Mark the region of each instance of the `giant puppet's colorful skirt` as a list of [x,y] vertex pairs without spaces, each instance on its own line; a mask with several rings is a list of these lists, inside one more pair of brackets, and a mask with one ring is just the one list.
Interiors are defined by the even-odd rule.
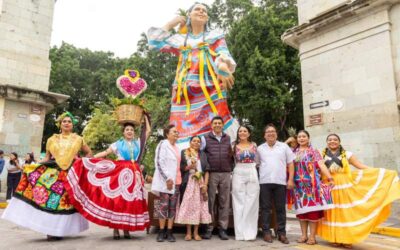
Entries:
[[144,182],[139,165],[130,161],[115,161],[100,159],[96,159],[82,158],[74,163],[69,172],[65,186],[71,198],[71,201],[76,209],[88,220],[99,225],[105,226],[116,229],[120,229],[132,231],[145,230],[149,225],[149,217],[144,186]]
[[188,104],[183,97],[179,104],[176,101],[176,92],[174,91],[171,105],[170,120],[170,124],[174,124],[179,133],[179,138],[177,143],[180,148],[185,148],[189,147],[189,141],[192,136],[197,135],[205,135],[211,131],[211,121],[214,116],[221,116],[224,122],[224,132],[230,135],[232,141],[235,140],[237,131],[239,124],[231,115],[229,109],[226,97],[226,91],[222,91],[223,98],[220,99],[214,86],[207,86],[207,90],[210,96],[210,99],[218,112],[214,113],[210,105],[204,95],[198,80],[198,75],[196,80],[188,80],[188,85],[187,89],[188,95],[188,99],[190,103],[190,110],[189,114],[186,113]]
[[358,243],[365,239],[373,229],[388,218],[390,214],[390,203],[397,199],[400,199],[400,182],[396,171],[389,170],[381,168],[371,168],[352,172],[351,174],[347,173],[332,173],[335,184],[332,193],[335,208],[324,211],[324,218],[319,222],[317,234],[329,242],[348,244]]
[[82,231],[88,229],[88,223],[77,211],[72,204],[64,185],[69,171],[60,169],[54,161],[44,163],[25,166],[21,179],[14,195],[3,214],[2,218],[10,221],[16,224],[44,234],[55,236],[64,236],[77,234]]

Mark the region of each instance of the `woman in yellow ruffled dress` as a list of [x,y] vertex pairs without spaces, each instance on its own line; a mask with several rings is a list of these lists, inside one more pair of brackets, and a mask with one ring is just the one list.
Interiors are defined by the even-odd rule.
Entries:
[[22,176],[15,193],[7,208],[2,215],[2,218],[10,221],[18,225],[47,235],[49,241],[61,240],[63,236],[75,235],[87,229],[89,224],[85,218],[81,216],[71,203],[71,198],[65,188],[65,184],[70,167],[80,151],[84,152],[87,157],[92,155],[90,148],[84,141],[82,137],[72,132],[73,126],[78,122],[71,113],[65,112],[57,119],[56,124],[60,129],[60,134],[55,134],[47,140],[46,149],[46,156],[42,162],[25,166]]
[[[325,164],[329,169],[336,185],[332,191],[333,200],[335,207],[332,209],[324,211],[324,219],[319,222],[317,234],[326,240],[337,246],[342,246],[347,248],[351,248],[353,244],[363,241],[375,227],[386,220],[390,214],[390,203],[397,199],[400,199],[400,182],[396,171],[380,168],[370,168],[358,161],[356,157],[350,152],[343,149],[339,136],[335,134],[330,134],[327,138],[327,147],[323,152]],[[350,164],[358,169],[355,171],[351,171]]]

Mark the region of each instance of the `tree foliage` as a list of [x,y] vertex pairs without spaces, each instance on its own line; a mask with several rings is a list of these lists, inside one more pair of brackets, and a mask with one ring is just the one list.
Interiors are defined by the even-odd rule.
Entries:
[[233,89],[230,93],[230,103],[236,117],[244,121],[249,121],[255,128],[255,136],[260,142],[262,135],[262,130],[265,124],[272,122],[279,126],[281,135],[286,133],[286,128],[290,126],[301,128],[303,123],[302,119],[301,86],[299,63],[297,55],[297,51],[282,43],[280,37],[283,32],[296,24],[296,9],[292,1],[262,1],[259,6],[255,6],[242,18],[234,23],[227,37],[229,48],[238,65],[235,75],[236,81]]

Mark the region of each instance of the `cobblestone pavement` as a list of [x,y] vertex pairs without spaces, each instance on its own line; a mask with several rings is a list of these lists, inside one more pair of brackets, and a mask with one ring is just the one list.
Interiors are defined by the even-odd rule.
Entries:
[[[272,244],[262,241],[261,237],[254,241],[247,242],[239,241],[235,241],[233,235],[229,241],[221,241],[216,235],[210,240],[205,240],[198,242],[193,241],[189,242],[184,241],[184,233],[176,233],[177,242],[173,243],[166,242],[158,243],[155,241],[156,235],[152,234],[148,235],[144,232],[133,233],[134,238],[130,240],[126,240],[122,239],[118,241],[112,240],[112,230],[92,224],[90,225],[90,229],[75,237],[68,237],[61,241],[57,242],[47,242],[44,235],[17,226],[4,220],[0,220],[0,236],[1,234],[0,247],[1,250],[15,249],[28,250],[66,250],[83,249],[87,250],[108,249],[116,250],[125,249],[143,249],[147,250],[154,249],[196,249],[203,250],[242,249],[317,249],[339,249],[332,246],[318,238],[318,245],[312,246],[295,243],[300,234],[300,230],[298,222],[294,219],[289,219],[287,227],[287,235],[291,243],[289,245],[285,245],[275,240]],[[353,249],[383,250],[390,249],[400,249],[400,238],[389,237],[380,235],[371,234],[367,240],[360,244],[355,245]],[[0,209],[0,214],[5,210]]]

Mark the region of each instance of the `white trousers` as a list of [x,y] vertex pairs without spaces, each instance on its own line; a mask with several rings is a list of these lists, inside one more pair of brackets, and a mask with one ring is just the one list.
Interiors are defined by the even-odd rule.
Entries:
[[235,240],[255,240],[257,235],[258,227],[259,203],[259,196],[260,188],[255,163],[236,163],[233,173],[232,184],[232,199],[235,233]]

